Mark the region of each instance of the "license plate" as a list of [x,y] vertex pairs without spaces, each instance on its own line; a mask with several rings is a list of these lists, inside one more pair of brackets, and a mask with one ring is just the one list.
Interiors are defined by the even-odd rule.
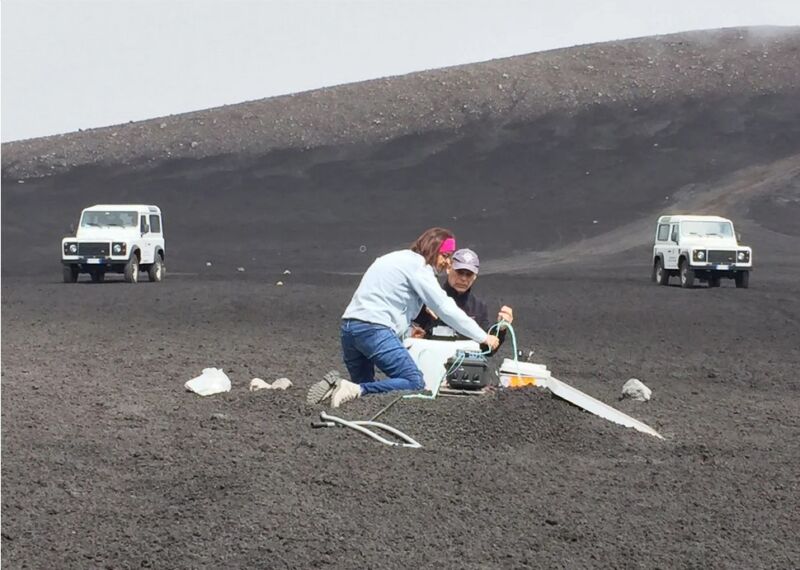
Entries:
[[104,261],[103,260],[95,258],[89,258],[91,259],[87,259],[87,263],[90,264],[100,264]]
[[720,270],[728,270],[730,266],[726,265],[716,265],[715,269]]

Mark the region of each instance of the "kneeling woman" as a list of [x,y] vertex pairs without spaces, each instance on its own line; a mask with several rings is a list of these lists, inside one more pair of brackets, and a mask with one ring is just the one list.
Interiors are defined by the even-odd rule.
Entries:
[[[449,267],[452,255],[456,248],[453,233],[441,228],[432,228],[425,231],[410,248],[393,252],[377,258],[365,273],[342,317],[341,336],[344,363],[348,370],[351,381],[341,379],[335,374],[329,374],[309,390],[307,401],[314,405],[330,398],[332,407],[337,408],[343,403],[367,394],[403,390],[423,390],[424,377],[400,339],[424,304],[432,309],[445,323],[466,337],[495,349],[498,345],[498,337],[490,335],[456,305],[455,301],[446,294],[437,280],[436,273],[444,271]],[[379,381],[375,380],[375,366],[388,377]]]

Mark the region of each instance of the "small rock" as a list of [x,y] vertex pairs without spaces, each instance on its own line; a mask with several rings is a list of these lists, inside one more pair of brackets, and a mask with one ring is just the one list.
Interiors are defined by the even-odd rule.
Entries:
[[227,421],[231,419],[228,415],[220,413],[215,413],[211,415],[212,419],[220,421]]
[[285,284],[281,281],[277,281],[279,282],[276,282],[276,286],[282,286]]
[[648,401],[651,397],[652,391],[639,380],[635,378],[630,378],[624,385],[622,389],[622,398],[628,398],[639,401]]
[[287,269],[288,270],[284,270],[283,274],[286,275],[290,275],[291,273],[291,271]]
[[208,262],[207,260],[206,265],[208,267],[212,266],[212,264],[209,260]]
[[263,389],[270,389],[271,385],[262,379],[258,378],[253,378],[250,382],[249,387],[250,391],[257,391]]
[[292,386],[292,382],[286,377],[283,377],[276,380],[272,383],[272,389],[278,389],[285,390]]
[[237,270],[239,272],[245,272],[245,268],[243,267],[238,267]]
[[190,146],[194,149],[195,148],[197,147],[199,143],[195,141],[192,141]]

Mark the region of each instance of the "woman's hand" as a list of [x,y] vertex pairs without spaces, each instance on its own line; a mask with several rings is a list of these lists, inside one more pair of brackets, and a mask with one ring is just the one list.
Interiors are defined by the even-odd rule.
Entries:
[[500,343],[498,336],[488,334],[482,344],[486,345],[493,351],[497,349]]

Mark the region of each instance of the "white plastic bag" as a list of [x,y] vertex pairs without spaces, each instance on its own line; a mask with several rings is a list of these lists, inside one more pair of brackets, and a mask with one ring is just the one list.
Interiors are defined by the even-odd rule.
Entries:
[[201,375],[190,380],[185,383],[185,388],[202,396],[206,396],[230,391],[231,387],[231,381],[222,369],[214,368],[205,368]]

